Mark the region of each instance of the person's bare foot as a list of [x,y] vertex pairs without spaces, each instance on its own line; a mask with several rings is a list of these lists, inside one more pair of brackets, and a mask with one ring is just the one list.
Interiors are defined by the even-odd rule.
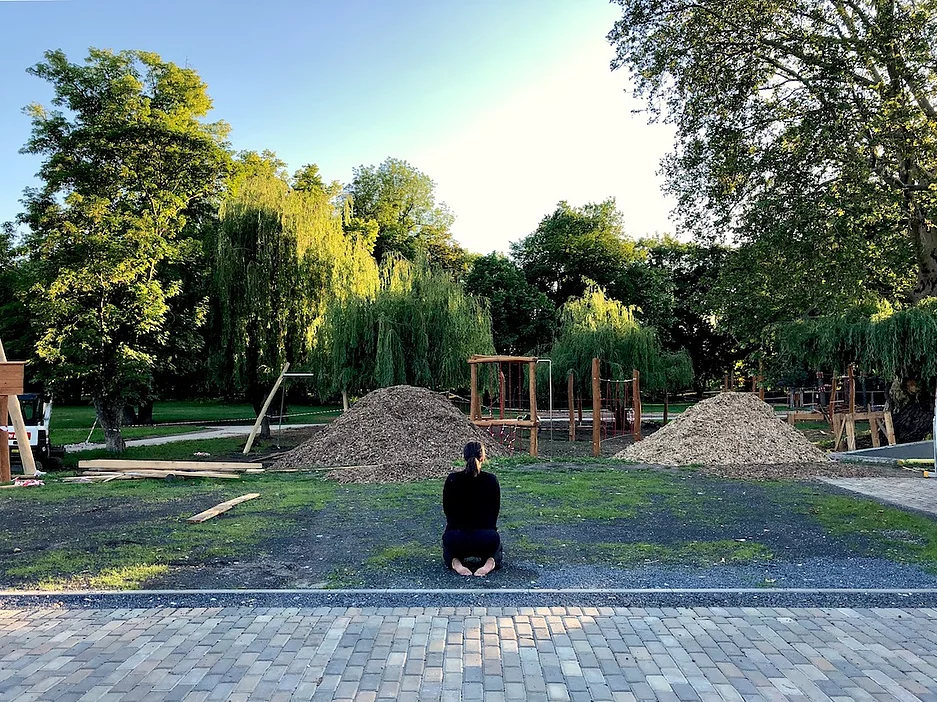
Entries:
[[482,577],[487,575],[496,568],[496,564],[495,560],[490,556],[485,563],[477,570],[475,571],[474,575]]
[[453,558],[451,562],[451,566],[454,571],[463,576],[472,576],[472,571],[462,564],[462,562],[457,558]]

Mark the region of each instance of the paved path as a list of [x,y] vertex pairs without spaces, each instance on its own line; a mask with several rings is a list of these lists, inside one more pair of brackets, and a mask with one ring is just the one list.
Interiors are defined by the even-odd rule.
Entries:
[[907,478],[823,478],[823,482],[854,492],[873,497],[882,501],[931,514],[937,516],[937,479]]
[[[140,446],[150,446],[159,445],[181,441],[226,438],[240,436],[247,436],[253,427],[244,425],[224,426],[210,427],[205,430],[140,439],[126,440],[127,447]],[[66,452],[82,451],[107,448],[105,444],[101,443],[81,443],[65,445]],[[312,423],[313,424],[297,424],[283,425],[283,431],[302,429],[321,425]],[[275,437],[278,430],[277,425],[271,425],[271,431]]]
[[0,609],[0,699],[20,702],[161,701],[190,702],[435,700],[495,701],[548,700],[574,701],[809,700],[836,701],[937,700],[937,609],[854,609],[702,608],[670,609],[606,608],[229,608],[205,609]]

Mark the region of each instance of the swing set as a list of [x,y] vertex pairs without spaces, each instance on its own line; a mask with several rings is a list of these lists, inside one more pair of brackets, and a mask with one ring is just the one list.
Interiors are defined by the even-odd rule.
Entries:
[[[513,453],[518,437],[518,430],[529,430],[529,453],[535,458],[538,454],[538,432],[540,423],[537,410],[537,365],[540,360],[534,357],[485,355],[473,355],[468,360],[471,375],[470,420]],[[479,387],[480,375],[483,382],[482,393]],[[526,367],[526,393],[523,387]],[[483,410],[483,404],[487,410],[487,417]]]

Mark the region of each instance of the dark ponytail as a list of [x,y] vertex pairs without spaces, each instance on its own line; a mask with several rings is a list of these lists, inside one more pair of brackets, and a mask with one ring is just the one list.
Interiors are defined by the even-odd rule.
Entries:
[[477,476],[480,472],[481,468],[481,464],[486,458],[484,446],[481,442],[473,441],[466,444],[464,448],[463,455],[466,465],[464,473],[473,477]]

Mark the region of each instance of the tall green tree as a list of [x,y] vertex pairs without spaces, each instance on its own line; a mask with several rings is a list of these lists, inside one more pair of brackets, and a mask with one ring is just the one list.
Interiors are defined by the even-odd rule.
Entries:
[[519,355],[544,352],[551,347],[556,331],[556,308],[546,295],[528,282],[519,267],[504,255],[497,253],[492,253],[475,259],[465,281],[465,288],[468,293],[487,300],[492,320],[492,332],[495,349],[502,354]]
[[[664,173],[686,227],[705,235],[726,235],[755,249],[801,297],[800,312],[809,312],[809,296],[824,288],[827,271],[846,289],[882,286],[891,300],[928,298],[937,292],[937,109],[937,5],[906,0],[727,0],[615,0],[623,14],[608,36],[618,53],[612,67],[630,70],[638,97],[646,99],[651,116],[676,126],[675,151],[664,161]],[[759,285],[772,284],[761,266]]]
[[423,260],[412,263],[397,257],[390,257],[382,264],[380,289],[373,295],[351,296],[330,306],[323,329],[323,345],[326,352],[321,359],[322,377],[328,381],[325,391],[360,393],[397,384],[406,384],[441,389],[467,387],[469,379],[468,357],[473,354],[493,352],[491,320],[485,305],[466,291],[448,272],[428,266]]
[[0,228],[0,339],[3,343],[8,360],[28,360],[32,358],[35,350],[35,334],[31,328],[29,312],[24,300],[24,294],[28,289],[28,271],[22,248],[16,245],[15,226],[10,222],[5,222]]
[[614,197],[601,202],[574,207],[563,201],[558,204],[556,210],[541,221],[535,232],[511,244],[511,255],[531,283],[559,307],[572,297],[582,296],[591,281],[604,288],[611,297],[633,307],[642,323],[664,329],[671,323],[674,302],[672,285],[668,275],[647,265],[646,252],[639,248],[636,241],[624,234],[622,213],[617,209]]
[[720,245],[705,245],[692,242],[683,242],[669,236],[639,241],[639,247],[647,252],[647,262],[650,267],[667,275],[673,287],[674,306],[672,324],[658,330],[664,347],[671,352],[685,349],[689,356],[695,373],[694,386],[699,394],[715,381],[721,379],[727,368],[746,355],[748,349],[720,327],[713,298],[713,290],[734,251]]
[[395,254],[412,261],[419,257],[457,274],[463,273],[466,267],[465,252],[454,240],[451,233],[454,216],[444,203],[436,203],[435,184],[430,177],[404,160],[387,158],[382,164],[356,167],[352,182],[346,189],[352,200],[353,215],[363,228],[363,222],[374,222],[377,227],[374,254],[380,263],[387,255]]
[[50,51],[29,73],[48,82],[53,90],[52,109],[35,103],[27,108],[33,131],[22,152],[41,156],[40,187],[26,192],[24,222],[31,228],[26,240],[33,282],[27,298],[39,338],[36,349],[52,384],[79,379],[91,396],[110,451],[121,451],[124,445],[120,429],[125,403],[150,390],[160,348],[170,343],[172,311],[183,285],[172,269],[190,244],[186,226],[190,213],[218,196],[229,158],[224,143],[229,128],[222,122],[205,122],[212,105],[205,85],[193,69],[181,68],[149,52],[90,50],[84,65],[71,63],[62,51]]
[[366,246],[345,236],[340,215],[336,211],[327,192],[318,187],[291,188],[283,162],[270,152],[247,152],[239,155],[229,191],[221,207],[219,223],[210,243],[213,313],[213,347],[211,363],[215,385],[228,395],[245,397],[258,413],[269,389],[286,362],[297,368],[311,363],[319,329],[329,300],[373,293],[377,286],[377,267]]

